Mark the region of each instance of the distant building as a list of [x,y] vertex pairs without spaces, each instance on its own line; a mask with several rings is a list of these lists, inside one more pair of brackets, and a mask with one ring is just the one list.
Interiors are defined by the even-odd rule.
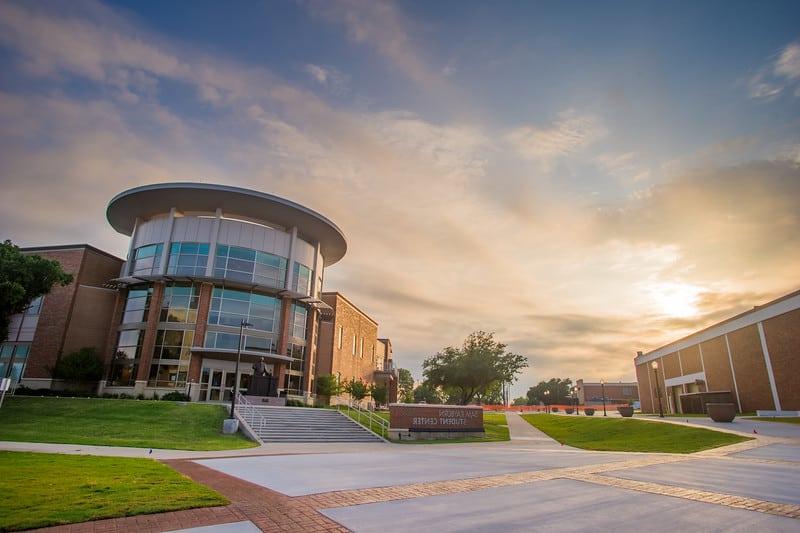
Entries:
[[644,354],[640,353],[634,360],[641,397],[642,411],[657,412],[659,395],[664,410],[669,413],[701,412],[705,401],[727,401],[735,404],[739,412],[753,412],[792,414],[800,411],[800,290],[781,297]]
[[393,382],[396,391],[396,373],[392,366],[391,342],[387,339],[378,339],[378,323],[370,317],[339,292],[323,292],[321,296],[322,301],[332,309],[332,318],[321,323],[318,348],[316,374],[321,375],[332,374],[341,383],[353,380],[361,380],[369,385],[383,382],[391,391]]
[[[126,261],[87,245],[76,245],[27,248],[22,251],[58,261],[75,279],[68,287],[57,287],[12,319],[9,337],[0,346],[0,376],[34,389],[59,387],[50,374],[60,355],[93,346],[105,360],[105,372],[97,392],[150,396],[177,390],[188,393],[194,401],[227,401],[236,382],[246,392],[254,363],[263,357],[281,395],[309,399],[314,393],[315,375],[338,372],[344,378],[360,378],[367,382],[392,382],[390,341],[377,339],[377,323],[338,293],[322,293],[323,270],[343,258],[348,247],[342,232],[327,218],[299,204],[261,192],[219,185],[191,183],[168,183],[140,187],[122,192],[110,201],[107,211],[108,222],[119,232],[131,237]],[[334,325],[343,327],[337,350],[330,341],[320,344],[320,331]],[[243,330],[240,369],[235,372],[240,326]],[[318,357],[318,346],[324,347],[324,357]]]
[[25,312],[12,317],[8,337],[0,346],[0,378],[11,377],[13,382],[32,388],[50,388],[55,385],[51,373],[60,357],[85,347],[95,348],[100,355],[105,355],[106,341],[112,328],[112,317],[117,296],[116,290],[105,287],[105,283],[119,273],[123,260],[86,244],[71,245],[28,248],[21,250],[26,254],[34,254],[50,260],[58,261],[64,271],[73,275],[73,282],[64,287],[55,286],[48,294],[33,301]]
[[582,379],[578,379],[576,383],[578,397],[580,405],[601,405],[603,402],[603,397],[605,394],[605,400],[607,404],[622,404],[638,400],[639,398],[637,382],[608,382],[603,385],[599,382],[586,382]]

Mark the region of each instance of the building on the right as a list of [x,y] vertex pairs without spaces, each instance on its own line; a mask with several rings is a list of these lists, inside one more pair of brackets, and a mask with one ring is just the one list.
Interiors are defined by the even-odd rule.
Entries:
[[634,360],[636,371],[642,412],[658,412],[660,403],[665,413],[705,412],[705,403],[727,401],[734,403],[739,412],[756,412],[760,414],[800,415],[800,290],[798,290],[646,353],[639,352]]
[[634,402],[639,399],[637,382],[587,382],[580,378],[576,382],[578,401],[580,405],[591,406],[603,405],[604,399],[607,404],[626,404],[629,402]]

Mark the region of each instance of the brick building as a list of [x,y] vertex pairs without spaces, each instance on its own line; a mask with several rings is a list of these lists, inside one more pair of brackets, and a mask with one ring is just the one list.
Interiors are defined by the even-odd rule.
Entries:
[[31,303],[25,312],[12,317],[8,338],[0,347],[0,377],[9,377],[30,388],[56,388],[61,384],[53,383],[51,372],[61,355],[68,354],[85,347],[95,348],[100,355],[104,353],[109,332],[112,326],[112,318],[117,292],[104,286],[108,280],[117,276],[124,260],[85,244],[70,245],[24,248],[23,253],[37,255],[60,263],[64,271],[73,275],[73,282],[66,286],[56,286],[47,294]]
[[604,396],[607,404],[622,404],[639,399],[637,382],[586,382],[579,378],[576,383],[579,404],[584,405],[602,405]]
[[332,309],[332,318],[321,323],[318,348],[317,375],[330,374],[336,376],[340,383],[352,380],[361,380],[369,385],[380,383],[386,384],[390,392],[390,401],[396,401],[397,380],[392,361],[391,342],[387,339],[378,339],[378,324],[343,295],[337,292],[326,292],[321,295],[322,300]]
[[759,411],[768,414],[795,414],[800,412],[800,291],[796,291],[644,354],[640,352],[634,361],[639,385],[641,405],[644,412],[657,412],[659,396],[665,412],[674,413],[703,411],[704,401],[728,401],[735,404],[739,412]]
[[[250,381],[253,363],[263,359],[280,395],[308,399],[314,392],[314,376],[321,372],[316,360],[320,326],[338,316],[357,337],[347,339],[347,348],[359,355],[339,362],[326,356],[325,365],[372,383],[377,366],[384,367],[387,350],[378,351],[377,324],[342,297],[332,297],[333,307],[321,299],[324,268],[342,259],[348,246],[341,231],[325,217],[293,202],[260,192],[209,184],[178,183],[143,186],[118,194],[108,205],[107,217],[114,230],[131,237],[126,261],[87,245],[29,248],[24,251],[56,260],[76,278],[71,285],[54,289],[12,320],[10,334],[0,350],[0,373],[28,386],[42,388],[54,386],[51,371],[60,355],[91,345],[105,357],[105,375],[97,391],[149,396],[177,390],[188,393],[194,401],[227,401],[236,382],[244,393]],[[243,363],[235,370],[241,331]]]

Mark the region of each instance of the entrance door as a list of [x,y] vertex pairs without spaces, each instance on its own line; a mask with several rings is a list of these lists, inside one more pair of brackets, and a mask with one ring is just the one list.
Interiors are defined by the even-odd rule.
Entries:
[[[200,396],[200,401],[230,401],[232,397],[233,389],[235,382],[235,370],[215,368],[204,368],[201,375]],[[245,369],[240,369],[239,376],[239,392],[245,395],[249,385],[251,377],[251,372]]]
[[219,401],[223,398],[222,391],[222,386],[224,374],[224,371],[219,369],[210,369],[210,379],[208,384],[207,401]]

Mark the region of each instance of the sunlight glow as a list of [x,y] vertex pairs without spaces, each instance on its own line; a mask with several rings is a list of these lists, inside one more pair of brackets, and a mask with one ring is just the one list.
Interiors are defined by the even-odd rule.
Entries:
[[699,287],[683,283],[667,282],[662,282],[651,287],[650,290],[657,305],[663,313],[673,317],[689,317],[696,316],[699,312],[697,305],[698,296],[701,291]]

